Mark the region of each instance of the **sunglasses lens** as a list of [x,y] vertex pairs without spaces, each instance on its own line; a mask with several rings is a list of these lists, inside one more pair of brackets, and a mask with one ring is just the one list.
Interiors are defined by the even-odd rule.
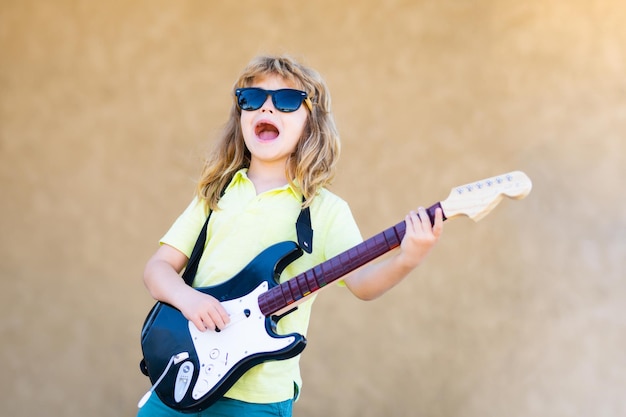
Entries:
[[306,94],[298,90],[288,89],[283,89],[275,92],[273,96],[273,101],[274,105],[279,111],[284,112],[292,112],[298,110],[303,101],[306,97]]
[[306,98],[306,93],[299,90],[291,89],[283,89],[274,91],[270,91],[258,88],[243,88],[236,90],[237,103],[242,110],[249,111],[257,110],[262,107],[266,100],[268,95],[271,95],[273,104],[276,109],[282,112],[295,112]]
[[262,106],[265,101],[267,97],[267,92],[264,90],[256,88],[247,88],[243,89],[237,90],[238,106],[243,110],[249,111],[258,109]]

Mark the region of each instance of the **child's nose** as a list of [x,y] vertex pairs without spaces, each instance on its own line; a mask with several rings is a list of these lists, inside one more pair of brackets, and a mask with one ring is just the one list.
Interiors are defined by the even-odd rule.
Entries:
[[264,111],[268,111],[272,113],[274,112],[275,108],[273,104],[271,95],[268,94],[268,95],[265,101],[260,110],[263,112]]

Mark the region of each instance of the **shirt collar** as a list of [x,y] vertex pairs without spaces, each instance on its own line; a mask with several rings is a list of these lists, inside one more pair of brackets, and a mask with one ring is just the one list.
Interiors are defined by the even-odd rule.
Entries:
[[[248,182],[252,185],[252,181],[247,177],[248,168],[242,168],[234,174],[233,178],[227,187],[226,192],[232,187],[241,181]],[[268,192],[277,192],[286,191],[290,192],[292,196],[301,202],[303,198],[303,195],[299,188],[295,187],[289,183],[281,187]]]

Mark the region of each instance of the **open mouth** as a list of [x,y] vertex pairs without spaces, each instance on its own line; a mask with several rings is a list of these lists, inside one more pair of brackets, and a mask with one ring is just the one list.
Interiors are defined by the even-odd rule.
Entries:
[[278,128],[274,125],[268,122],[261,122],[255,126],[255,133],[257,137],[261,140],[272,140],[278,137],[279,133]]

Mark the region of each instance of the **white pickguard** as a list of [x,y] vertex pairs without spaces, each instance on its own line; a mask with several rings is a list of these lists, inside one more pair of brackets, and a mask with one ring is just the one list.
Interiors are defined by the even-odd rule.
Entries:
[[215,387],[229,371],[243,359],[261,353],[271,353],[285,348],[294,342],[295,337],[276,338],[268,334],[265,327],[265,316],[261,313],[258,303],[258,296],[268,290],[268,282],[263,282],[254,290],[243,297],[222,302],[222,304],[230,316],[231,322],[219,332],[207,330],[201,333],[192,322],[187,323],[194,346],[199,359],[199,372],[198,379],[192,391],[192,398],[196,400],[201,398]]

